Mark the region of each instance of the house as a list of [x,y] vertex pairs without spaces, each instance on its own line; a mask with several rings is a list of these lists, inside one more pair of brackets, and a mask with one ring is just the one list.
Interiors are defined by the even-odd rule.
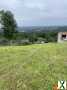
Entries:
[[63,42],[67,41],[67,32],[58,32],[58,42]]

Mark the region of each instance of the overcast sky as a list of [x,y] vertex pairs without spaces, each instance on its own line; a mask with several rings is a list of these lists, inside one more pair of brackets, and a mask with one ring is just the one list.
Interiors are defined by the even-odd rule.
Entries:
[[4,9],[11,10],[15,16],[15,20],[16,19],[19,26],[36,26],[34,25],[38,26],[51,25],[67,25],[67,0],[0,0],[0,10]]

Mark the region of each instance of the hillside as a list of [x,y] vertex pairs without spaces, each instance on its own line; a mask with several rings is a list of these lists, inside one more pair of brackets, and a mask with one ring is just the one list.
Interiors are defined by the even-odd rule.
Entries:
[[[67,26],[27,26],[29,27],[25,26],[27,27],[17,27],[17,31],[20,32],[29,32],[27,33],[32,32],[46,32],[51,31],[58,32],[63,31],[67,31]],[[3,31],[0,27],[0,33],[4,32]]]
[[19,27],[16,29],[20,32],[46,32],[50,31],[51,33],[51,31],[58,32],[63,31],[67,31],[67,26],[31,26],[27,27]]
[[0,47],[0,90],[52,90],[53,85],[57,84],[57,81],[60,80],[67,80],[67,43],[59,44],[55,44],[50,43],[46,44],[38,45],[20,46],[13,46],[7,47],[9,46],[4,47]]

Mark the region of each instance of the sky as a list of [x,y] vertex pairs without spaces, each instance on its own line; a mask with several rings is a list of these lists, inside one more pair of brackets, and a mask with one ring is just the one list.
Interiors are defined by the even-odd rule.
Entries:
[[9,10],[13,13],[19,27],[20,26],[51,26],[55,25],[53,26],[58,25],[67,25],[67,0],[0,0],[0,10],[4,9],[5,10]]

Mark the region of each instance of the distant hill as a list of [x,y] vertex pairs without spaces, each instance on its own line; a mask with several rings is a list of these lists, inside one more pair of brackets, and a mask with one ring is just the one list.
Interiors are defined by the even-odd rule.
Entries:
[[[63,31],[67,31],[67,26],[32,26],[28,27],[19,27],[16,29],[20,32],[44,32],[51,31],[58,32]],[[0,33],[3,32],[3,31],[0,27]]]
[[33,26],[31,27],[18,27],[17,31],[18,30],[20,32],[41,32],[54,31],[58,31],[56,32],[63,31],[67,31],[67,26],[48,26],[44,27],[46,26],[41,27],[37,26]]

